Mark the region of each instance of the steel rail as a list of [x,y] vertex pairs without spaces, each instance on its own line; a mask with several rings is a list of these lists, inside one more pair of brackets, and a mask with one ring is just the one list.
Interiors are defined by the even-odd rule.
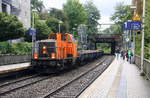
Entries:
[[105,56],[101,62],[98,63],[100,64],[96,64],[98,65],[92,68],[86,72],[80,75],[68,82],[63,85],[57,89],[49,93],[42,97],[43,98],[48,98],[53,95],[60,91],[67,86],[75,81],[79,79],[85,75],[92,71],[96,68],[101,64],[104,62],[105,62],[106,59]]

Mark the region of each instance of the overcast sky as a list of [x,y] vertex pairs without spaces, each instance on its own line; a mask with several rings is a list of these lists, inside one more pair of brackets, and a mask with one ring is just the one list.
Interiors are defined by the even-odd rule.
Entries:
[[[100,23],[112,23],[109,18],[110,18],[110,17],[114,11],[115,7],[118,2],[123,2],[125,4],[131,4],[131,0],[92,0],[96,6],[100,11],[101,17]],[[43,0],[44,4],[47,9],[50,8],[56,8],[61,9],[63,8],[63,4],[66,3],[66,0]],[[84,4],[86,1],[89,1],[87,0],[80,0],[80,2]],[[103,28],[107,28],[105,27],[107,26],[103,27]]]

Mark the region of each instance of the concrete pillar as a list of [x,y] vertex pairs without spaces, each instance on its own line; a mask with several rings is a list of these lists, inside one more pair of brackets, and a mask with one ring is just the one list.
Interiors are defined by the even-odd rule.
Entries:
[[7,11],[8,12],[6,13],[10,15],[11,13],[11,6],[7,4],[7,9],[6,7]]
[[115,54],[116,42],[112,42],[111,45],[111,54]]
[[0,12],[2,12],[2,0],[0,0]]

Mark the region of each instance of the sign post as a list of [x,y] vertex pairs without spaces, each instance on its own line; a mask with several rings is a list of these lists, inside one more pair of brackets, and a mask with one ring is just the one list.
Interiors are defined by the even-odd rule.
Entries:
[[35,48],[36,35],[36,29],[32,28],[30,28],[29,31],[29,35],[32,36],[32,58],[33,56],[33,55]]
[[[142,19],[137,15],[134,17],[133,18],[134,21],[131,21],[125,22],[123,28],[124,26],[124,30],[126,30],[133,31],[133,30],[137,31],[142,29],[142,24],[140,20]],[[135,34],[137,33],[133,32],[130,32],[130,34],[133,33],[133,44],[131,45],[133,50],[133,63],[135,60]],[[130,37],[131,37],[131,36],[130,35]],[[131,41],[131,38],[130,39]]]

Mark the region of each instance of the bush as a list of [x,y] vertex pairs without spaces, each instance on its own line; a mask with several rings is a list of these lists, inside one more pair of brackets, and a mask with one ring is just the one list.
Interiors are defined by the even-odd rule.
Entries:
[[11,53],[14,54],[31,54],[32,48],[32,44],[30,43],[19,43],[17,44],[12,44],[11,47]]
[[10,49],[11,46],[10,45],[8,42],[0,42],[0,54],[6,54],[11,52]]
[[25,31],[21,22],[20,23],[16,16],[12,15],[9,15],[4,13],[0,13],[0,41],[4,41],[12,39],[16,39],[21,37],[24,36],[24,31]]
[[32,44],[33,43],[25,43],[27,42],[23,43],[11,44],[7,42],[1,42],[0,45],[0,54],[31,54]]

